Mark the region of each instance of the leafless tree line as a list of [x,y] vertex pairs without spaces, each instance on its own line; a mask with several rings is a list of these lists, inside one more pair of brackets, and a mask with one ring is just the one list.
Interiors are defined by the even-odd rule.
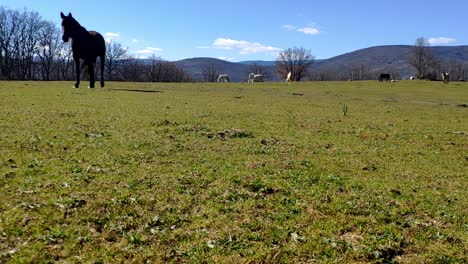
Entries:
[[218,77],[221,73],[217,68],[215,64],[209,64],[202,69],[202,73],[203,81],[208,82],[216,82]]
[[127,49],[122,47],[121,43],[111,42],[106,44],[105,76],[107,80],[118,81],[154,82],[186,82],[191,81],[191,78],[182,70],[173,63],[153,55],[147,59],[135,58],[127,55]]
[[[0,79],[15,80],[74,80],[74,67],[70,45],[62,41],[61,37],[62,33],[60,28],[52,22],[46,21],[36,12],[25,10],[13,10],[0,6]],[[137,59],[127,55],[127,49],[123,48],[121,44],[115,42],[107,43],[105,75],[106,80],[131,81],[174,82],[190,81],[189,77],[174,64],[157,57],[153,56],[148,59]],[[85,73],[82,77],[87,78]]]
[[69,62],[70,53],[69,49],[62,43],[60,30],[53,23],[43,20],[38,13],[25,10],[19,11],[0,7],[0,79],[28,80],[37,79],[49,80],[53,79],[60,80],[70,78],[70,60]]
[[381,73],[389,73],[392,79],[401,80],[401,75],[398,71],[390,69],[372,69],[364,64],[355,64],[351,65],[345,69],[338,69],[334,68],[322,69],[315,71],[308,72],[307,79],[313,81],[347,81],[370,80],[377,80]]
[[156,82],[188,82],[192,79],[184,71],[180,69],[173,63],[162,59],[153,55],[147,59],[143,59],[129,58],[122,60],[117,64],[121,66],[116,68],[116,72],[111,73],[112,79],[116,80],[125,81]]
[[439,62],[436,67],[437,67],[437,72],[445,72],[449,73],[450,79],[453,81],[463,80],[467,80],[468,76],[468,64],[465,62],[453,59],[452,60],[448,60],[440,61]]

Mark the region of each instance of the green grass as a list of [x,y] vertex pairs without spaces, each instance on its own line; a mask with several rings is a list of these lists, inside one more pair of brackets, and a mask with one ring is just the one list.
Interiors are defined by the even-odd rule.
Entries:
[[412,82],[382,83],[374,82],[355,82],[294,83],[291,87],[282,83],[232,84],[180,84],[108,83],[105,89],[72,89],[70,82],[0,82],[0,262],[22,263],[26,262],[119,263],[123,262],[218,263],[293,263],[304,262],[339,263],[388,262],[411,263],[466,263],[468,252],[468,177],[468,108],[468,83]]

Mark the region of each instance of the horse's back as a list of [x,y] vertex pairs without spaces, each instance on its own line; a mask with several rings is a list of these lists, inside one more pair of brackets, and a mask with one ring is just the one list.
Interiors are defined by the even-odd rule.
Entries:
[[106,51],[105,44],[105,40],[103,36],[99,33],[95,31],[88,31],[88,32],[96,41],[96,48],[99,52],[100,53],[105,53]]
[[103,36],[99,33],[95,31],[88,31],[90,35],[96,39],[97,39],[97,41],[101,44],[105,44],[105,41]]

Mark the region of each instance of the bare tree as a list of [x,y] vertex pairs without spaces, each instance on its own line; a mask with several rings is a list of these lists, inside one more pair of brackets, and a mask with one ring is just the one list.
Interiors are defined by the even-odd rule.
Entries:
[[59,80],[70,80],[74,78],[74,63],[72,60],[72,51],[70,45],[63,45],[62,43],[62,48],[60,49],[59,54],[56,59],[57,67],[57,73],[56,71],[57,76],[56,79]]
[[309,75],[310,80],[315,81],[325,81],[338,80],[339,76],[338,75],[338,71],[332,68],[326,68],[328,69],[323,69],[319,71],[317,71]]
[[123,48],[121,44],[116,42],[111,42],[106,45],[106,53],[105,68],[105,72],[107,79],[112,80],[114,80],[119,71],[118,68],[122,65],[124,61],[127,57],[127,49]]
[[364,64],[354,64],[353,66],[352,64],[347,74],[346,79],[349,80],[363,80],[374,79],[373,77],[372,79],[372,74],[370,71],[368,66]]
[[414,67],[417,73],[417,78],[421,79],[426,77],[426,76],[435,65],[436,61],[431,49],[430,48],[430,44],[425,38],[421,37],[416,40],[415,45],[411,48],[408,60],[409,64]]
[[455,80],[466,80],[466,78],[468,74],[468,64],[465,62],[463,62],[455,60],[452,60],[449,62],[451,67],[450,76]]
[[309,67],[313,64],[315,57],[311,53],[311,51],[304,48],[299,48],[295,47],[293,48],[289,48],[281,52],[278,56],[276,63],[276,69],[281,78],[285,79],[288,73],[291,72],[292,76],[291,77],[293,81],[299,81],[307,75],[307,71]]
[[159,82],[176,82],[191,81],[190,77],[182,70],[177,67],[175,63],[164,61],[160,61],[160,65],[159,67],[161,70],[160,78]]
[[123,79],[123,80],[128,81],[132,81],[139,82],[144,80],[144,66],[145,66],[142,60],[135,58],[129,58],[122,61],[122,65],[118,68]]
[[15,50],[13,40],[15,36],[17,30],[19,26],[19,12],[4,8],[5,7],[0,7],[0,71],[1,69],[0,75],[4,78],[9,79],[13,78],[13,71],[15,66],[14,51]]
[[17,55],[18,66],[17,77],[19,79],[33,79],[33,74],[34,56],[37,54],[39,46],[40,34],[42,28],[46,23],[40,16],[37,12],[33,12],[25,10],[20,14],[20,26],[15,39],[15,44],[19,53]]
[[256,63],[254,63],[249,66],[249,73],[259,74],[263,74],[264,72],[264,70],[263,65]]
[[0,7],[0,74],[2,78],[13,79],[32,79],[34,76],[34,56],[36,55],[39,45],[39,33],[44,24],[44,22],[38,13],[25,10],[21,12]]
[[436,70],[439,72],[445,72],[449,73],[449,78],[452,80],[461,80],[459,79],[466,80],[465,76],[467,75],[468,71],[468,64],[463,61],[452,59],[450,60],[445,60],[441,61],[438,65],[439,66]]
[[146,67],[146,72],[147,80],[151,82],[158,82],[161,80],[162,66],[162,59],[159,57],[157,57],[153,54],[149,59],[149,60]]
[[7,24],[8,22],[8,15],[9,11],[3,7],[0,6],[0,79],[6,77],[6,64],[8,53],[7,55],[8,48],[7,44],[9,41],[8,39],[10,35],[7,33],[9,32]]
[[393,80],[402,80],[402,77],[399,71],[395,70],[393,71],[391,71],[390,74]]
[[63,42],[61,39],[61,32],[53,23],[49,22],[45,22],[39,33],[40,35],[39,46],[37,56],[39,60],[41,77],[42,80],[51,80],[53,72],[58,72],[59,63],[57,62],[61,54],[60,54],[64,46]]
[[202,70],[204,81],[209,82],[216,82],[217,79],[220,73],[214,64],[211,64],[207,66]]

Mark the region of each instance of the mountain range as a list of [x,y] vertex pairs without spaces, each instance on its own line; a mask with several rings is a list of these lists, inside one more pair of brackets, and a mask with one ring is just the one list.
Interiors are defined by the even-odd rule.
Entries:
[[[386,46],[379,46],[362,49],[323,60],[316,60],[310,69],[310,73],[327,72],[347,72],[358,66],[365,66],[369,70],[373,72],[385,72],[398,73],[403,79],[415,74],[414,70],[408,63],[408,59],[412,45],[388,45]],[[261,65],[266,81],[280,81],[281,79],[277,74],[275,68],[275,61],[252,61],[232,62],[211,58],[191,58],[173,62],[195,80],[203,80],[203,71],[209,67],[213,67],[217,72],[227,74],[230,76],[231,81],[237,82],[246,81],[249,73],[253,64]],[[464,63],[468,63],[468,45],[462,46],[438,46],[430,47],[435,57],[441,61],[456,61]]]

